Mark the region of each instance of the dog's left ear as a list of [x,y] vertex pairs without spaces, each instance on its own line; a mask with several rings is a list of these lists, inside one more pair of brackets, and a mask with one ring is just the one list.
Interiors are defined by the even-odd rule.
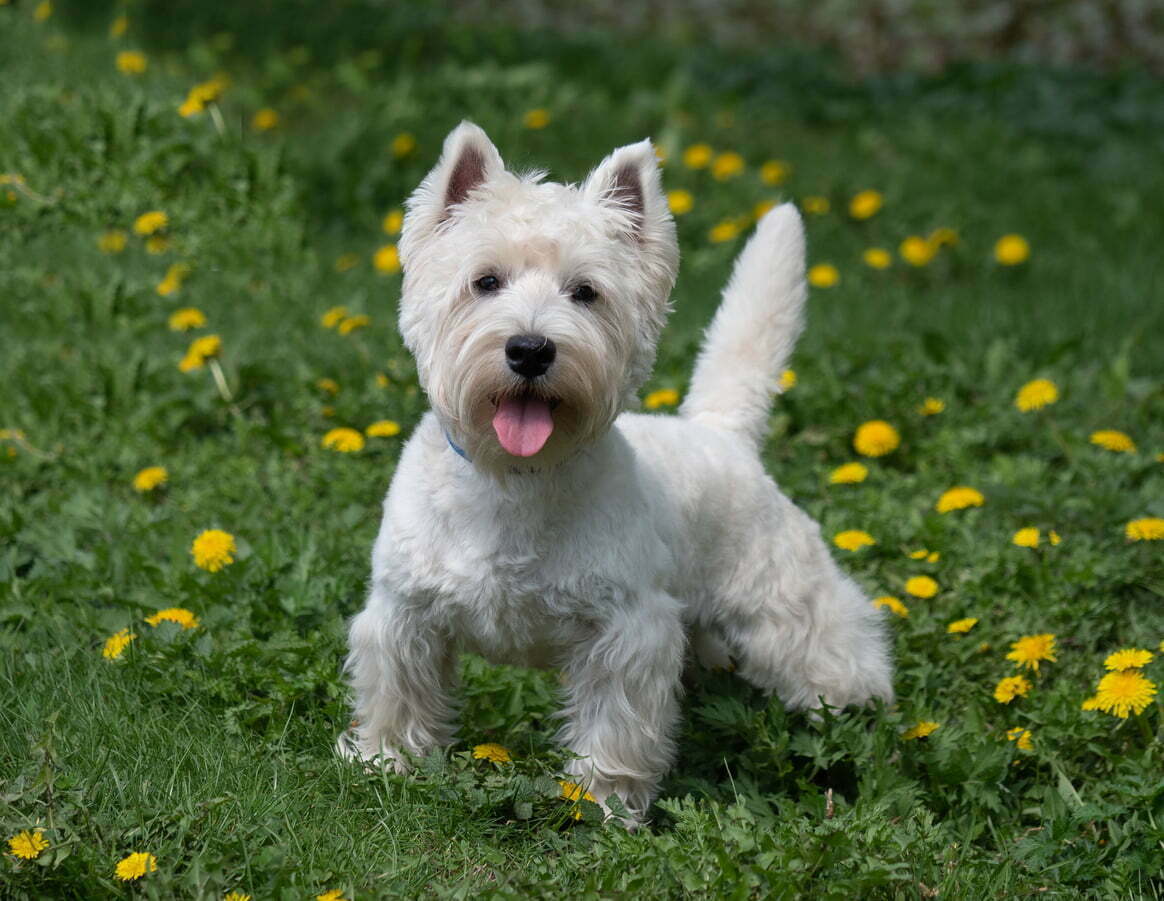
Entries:
[[651,243],[673,231],[673,225],[668,205],[662,188],[657,157],[653,146],[648,139],[638,143],[624,146],[615,150],[594,169],[583,186],[583,192],[597,201],[627,214],[627,233],[640,242]]

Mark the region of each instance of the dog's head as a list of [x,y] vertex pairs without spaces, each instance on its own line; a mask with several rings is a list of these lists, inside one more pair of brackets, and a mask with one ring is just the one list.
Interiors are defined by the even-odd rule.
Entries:
[[519,176],[508,172],[497,150],[480,128],[466,121],[447,136],[441,158],[409,200],[400,245],[404,277],[399,323],[404,341],[416,358],[420,380],[443,426],[474,463],[487,469],[550,466],[605,432],[649,375],[678,265],[678,247],[653,148],[647,140],[615,150],[578,186],[543,182],[540,174]]

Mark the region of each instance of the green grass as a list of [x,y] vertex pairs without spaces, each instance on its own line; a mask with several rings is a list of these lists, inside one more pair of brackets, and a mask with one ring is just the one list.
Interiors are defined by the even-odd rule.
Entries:
[[[0,823],[4,839],[39,823],[51,847],[35,861],[0,860],[5,897],[206,897],[305,898],[338,887],[350,898],[410,896],[695,897],[1161,897],[1164,833],[1160,699],[1129,720],[1081,710],[1112,650],[1164,640],[1164,543],[1125,541],[1128,520],[1164,514],[1164,285],[1160,86],[1134,73],[1112,76],[970,65],[929,80],[902,74],[852,83],[811,53],[726,54],[707,48],[457,27],[434,8],[330,4],[318,15],[256,18],[238,3],[210,22],[202,4],[179,3],[170,14],[133,10],[127,38],[105,37],[112,11],[89,3],[35,24],[29,4],[0,8],[0,172],[23,177],[0,188],[0,427],[25,434],[0,441]],[[648,828],[631,835],[557,799],[556,676],[464,660],[460,741],[407,778],[367,774],[334,760],[329,746],[349,715],[340,671],[346,618],[360,608],[381,500],[402,441],[425,407],[392,321],[400,276],[376,273],[371,254],[391,240],[379,226],[431,166],[445,132],[465,116],[484,124],[510,163],[578,181],[611,147],[653,134],[671,153],[665,183],[693,191],[696,207],[678,222],[685,260],[652,388],[685,386],[697,341],[741,241],[711,245],[707,230],[765,200],[827,196],[833,212],[809,219],[810,262],[833,261],[841,283],[812,293],[809,327],[794,360],[800,383],[776,403],[766,461],[785,491],[821,521],[824,533],[865,528],[879,543],[856,553],[835,551],[871,594],[905,597],[911,616],[895,620],[898,702],[894,708],[808,721],[725,674],[704,674],[687,686],[679,756]],[[1057,634],[1057,661],[1042,664],[1030,695],[1003,706],[991,698],[1011,641],[1043,631]],[[858,485],[830,486],[827,473],[851,458],[855,426],[876,417],[896,424],[903,442]],[[863,267],[860,252],[942,226],[961,239],[924,269]],[[172,249],[152,256],[132,233],[122,254],[101,254],[96,239],[153,208],[169,214]],[[683,168],[678,154],[696,140],[742,153],[749,169],[728,183]],[[396,419],[405,431],[349,456],[320,448],[328,428]],[[231,75],[218,129],[208,114],[184,120],[175,110],[191,86],[223,69]],[[189,544],[208,527],[236,535],[239,559],[216,575],[195,568]],[[176,368],[193,334],[221,334],[228,404],[207,371]],[[1063,399],[1038,414],[1015,410],[1015,391],[1036,376],[1054,379]],[[1031,240],[1030,262],[1005,270],[991,260],[995,239],[1012,231]],[[156,854],[159,868],[130,887],[113,878],[116,861],[138,849]],[[980,488],[985,507],[937,515],[936,497],[956,483]],[[849,196],[866,187],[884,192],[885,209],[863,224],[843,214]],[[348,337],[319,326],[321,313],[341,303],[372,322]],[[145,625],[145,615],[175,605],[195,611],[198,629]],[[1031,551],[1010,543],[1024,525],[1057,530],[1063,543]],[[1139,450],[1115,455],[1087,441],[1101,427],[1127,431]],[[197,305],[210,325],[185,336],[166,329],[170,312]],[[151,66],[137,79],[117,73],[113,56],[123,48],[144,49]],[[131,481],[147,465],[167,466],[167,487],[142,496]],[[511,748],[513,765],[473,761],[469,749],[488,740]],[[120,661],[102,659],[104,639],[127,626],[138,636]],[[793,164],[784,186],[761,185],[756,170],[769,157]],[[906,578],[931,574],[942,588],[930,601],[903,595]],[[193,270],[176,296],[154,290],[175,261]],[[280,110],[281,127],[258,135],[249,117],[265,104]],[[899,733],[923,719],[942,723],[929,739],[903,742]],[[416,135],[416,152],[396,160],[387,145],[401,131]],[[537,106],[552,112],[546,130],[523,129],[521,114]],[[1016,725],[1032,730],[1034,750],[1020,752],[1004,733]],[[946,635],[949,621],[979,617],[969,636]],[[947,402],[933,418],[915,412],[926,395]],[[941,552],[934,564],[907,556],[920,546]],[[343,253],[360,255],[351,271],[334,269]],[[326,376],[341,386],[334,398],[315,385]],[[1158,684],[1161,654],[1144,672]]]

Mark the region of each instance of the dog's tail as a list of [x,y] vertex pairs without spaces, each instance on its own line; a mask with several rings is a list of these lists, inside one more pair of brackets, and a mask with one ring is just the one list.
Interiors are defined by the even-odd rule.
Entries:
[[708,329],[680,415],[702,424],[741,435],[758,449],[766,434],[771,398],[803,326],[803,308],[806,296],[804,230],[799,213],[790,202],[768,212],[737,259],[721,303]]

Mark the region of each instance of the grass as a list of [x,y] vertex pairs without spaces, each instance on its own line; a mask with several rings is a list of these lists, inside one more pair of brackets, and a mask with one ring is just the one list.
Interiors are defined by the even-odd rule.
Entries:
[[[1164,543],[1124,539],[1127,521],[1164,514],[1164,330],[1159,87],[1134,73],[1114,76],[970,65],[929,80],[901,74],[851,83],[820,57],[783,51],[745,57],[703,48],[459,27],[426,6],[386,11],[335,3],[319,18],[267,19],[186,3],[132,13],[126,37],[106,37],[113,10],[88,3],[36,23],[30,6],[0,7],[7,90],[0,92],[0,173],[21,176],[0,187],[0,429],[0,480],[0,824],[5,839],[39,824],[51,846],[34,861],[0,860],[8,897],[312,897],[334,887],[350,898],[410,896],[982,897],[1160,897],[1164,852],[1160,700],[1126,719],[1084,710],[1110,652],[1129,645],[1158,651],[1144,675],[1160,682]],[[401,445],[425,404],[392,323],[400,276],[376,271],[372,254],[393,240],[380,225],[430,167],[445,132],[464,116],[484,124],[510,163],[576,181],[612,147],[651,133],[670,153],[664,180],[696,198],[679,225],[685,260],[652,388],[684,388],[697,341],[742,238],[713,245],[707,231],[767,200],[825,196],[833,210],[809,220],[811,262],[837,265],[840,284],[812,294],[809,328],[794,359],[799,384],[776,403],[766,461],[786,492],[821,521],[825,535],[864,528],[878,544],[838,555],[873,596],[896,595],[910,607],[895,623],[898,705],[807,720],[719,672],[688,684],[679,752],[649,828],[630,835],[558,797],[554,675],[462,660],[463,723],[459,743],[408,778],[366,774],[333,759],[329,745],[348,717],[340,671],[346,619],[360,607],[381,500]],[[1057,660],[1041,664],[1029,695],[1002,706],[991,697],[1012,641],[1040,632],[1056,634]],[[855,427],[874,417],[893,422],[903,439],[858,485],[830,485],[828,472],[852,458]],[[680,151],[698,140],[743,154],[747,171],[725,183],[682,166]],[[350,455],[321,448],[327,430],[389,418],[404,430]],[[237,536],[237,561],[212,575],[192,564],[190,542],[208,527]],[[176,366],[194,334],[220,334],[227,402],[206,367],[183,374]],[[232,77],[216,113],[184,119],[175,112],[190,87],[221,70]],[[895,256],[903,238],[954,227],[960,241],[917,270]],[[1039,376],[1055,380],[1062,400],[1034,414],[1012,405],[1020,385]],[[131,224],[154,208],[169,214],[170,250],[150,255]],[[1009,270],[992,261],[994,240],[1014,231],[1030,239],[1031,259]],[[958,483],[983,491],[984,507],[938,515],[937,496]],[[156,854],[158,869],[129,885],[114,878],[115,863],[134,850]],[[886,206],[865,223],[845,215],[848,197],[865,187],[882,191]],[[339,304],[372,320],[347,336],[320,326],[320,315]],[[167,330],[168,315],[184,305],[204,310],[208,327],[185,335]],[[195,611],[198,628],[145,624],[145,616],[174,605]],[[1111,453],[1088,442],[1103,427],[1129,433],[1137,452]],[[133,490],[133,475],[150,464],[167,467],[169,483],[148,495]],[[119,49],[145,50],[148,71],[128,77],[113,66]],[[473,760],[470,748],[488,740],[510,748],[512,765]],[[770,157],[793,164],[784,185],[762,185],[756,171]],[[155,288],[175,261],[192,267],[178,293],[161,297]],[[125,627],[138,636],[118,661],[102,658],[104,640]],[[905,580],[924,572],[941,587],[931,600],[904,595]],[[259,134],[249,120],[262,105],[279,110],[280,127]],[[121,253],[102,254],[96,242],[110,228],[130,233]],[[860,263],[870,245],[895,252],[886,272]],[[1039,549],[1014,547],[1012,533],[1029,525],[1043,530]],[[531,108],[550,110],[550,126],[530,131],[521,118]],[[398,133],[415,135],[416,149],[399,158],[388,147]],[[922,719],[941,724],[927,739],[901,740]],[[1004,737],[1015,726],[1032,731],[1029,752]],[[980,620],[964,638],[945,633],[962,616]],[[946,401],[936,417],[916,412],[927,395]],[[907,556],[922,547],[941,553],[934,563]]]

